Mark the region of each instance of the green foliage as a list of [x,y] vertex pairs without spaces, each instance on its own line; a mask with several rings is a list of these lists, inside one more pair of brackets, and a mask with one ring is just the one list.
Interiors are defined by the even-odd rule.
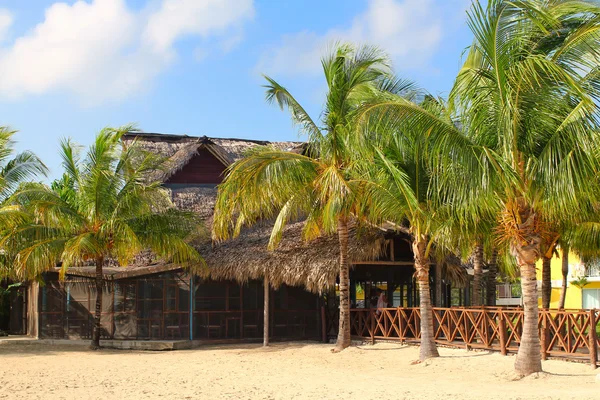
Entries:
[[581,277],[577,279],[571,281],[570,284],[575,286],[579,288],[579,289],[583,289],[584,287],[590,283],[586,277]]
[[60,265],[62,277],[69,267],[94,264],[99,260],[112,259],[125,266],[142,250],[149,249],[167,261],[189,266],[202,265],[202,261],[197,251],[185,240],[198,232],[199,223],[192,214],[177,210],[172,205],[169,193],[157,182],[148,179],[162,165],[156,156],[144,151],[136,142],[126,148],[119,139],[132,128],[126,126],[118,129],[105,128],[97,136],[95,141],[82,157],[80,148],[69,140],[61,141],[61,152],[64,175],[50,186],[33,182],[22,186],[8,201],[12,208],[7,214],[10,230],[3,238],[1,243],[6,255],[10,256],[12,268],[8,271],[11,276],[24,280],[34,278],[43,272]]
[[336,231],[339,220],[354,217],[360,221],[363,216],[365,181],[355,172],[362,146],[368,143],[368,137],[357,135],[355,124],[357,114],[364,104],[381,93],[412,93],[415,89],[412,83],[396,79],[391,73],[388,59],[379,49],[368,46],[356,48],[349,44],[337,44],[334,50],[322,59],[323,70],[328,87],[322,118],[319,125],[311,118],[290,93],[273,79],[266,77],[267,101],[275,103],[282,109],[288,109],[294,122],[308,138],[306,150],[301,154],[280,151],[270,147],[260,147],[249,152],[245,158],[232,165],[224,182],[220,185],[215,211],[213,237],[219,240],[238,235],[243,226],[251,225],[262,219],[275,219],[269,247],[274,249],[280,240],[284,228],[289,221],[305,217],[304,238],[311,239],[323,234],[330,234]]
[[536,234],[543,236],[562,230],[561,225],[585,221],[593,212],[598,192],[597,170],[600,166],[597,148],[599,136],[598,122],[600,115],[596,103],[600,95],[598,81],[599,8],[594,2],[576,1],[515,1],[493,0],[484,9],[480,3],[474,3],[469,13],[468,23],[474,35],[474,40],[450,96],[450,101],[471,139],[485,147],[489,154],[504,161],[503,170],[515,179],[507,180],[497,191],[507,215],[501,219],[500,236],[506,242],[528,241],[526,235],[519,231],[523,221],[514,212],[529,209],[542,221],[535,225]]

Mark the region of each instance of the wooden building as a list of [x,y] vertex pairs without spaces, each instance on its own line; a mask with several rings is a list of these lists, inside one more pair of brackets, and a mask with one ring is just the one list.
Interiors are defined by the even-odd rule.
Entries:
[[[208,237],[197,245],[207,267],[185,271],[176,265],[167,264],[149,254],[141,254],[133,265],[105,267],[105,288],[103,292],[102,337],[114,339],[159,340],[248,340],[261,338],[263,333],[263,278],[268,277],[270,289],[270,333],[273,338],[321,339],[324,335],[324,297],[329,298],[329,311],[336,309],[334,297],[338,268],[339,250],[337,237],[325,237],[306,243],[301,240],[302,220],[288,225],[278,250],[266,251],[271,227],[267,222],[247,229],[237,238],[220,244],[213,244]],[[125,147],[135,140],[148,150],[168,157],[168,169],[156,177],[171,191],[173,202],[177,207],[198,213],[205,222],[208,231],[211,225],[218,184],[222,181],[226,168],[254,146],[265,145],[288,151],[303,151],[302,142],[268,142],[245,140],[142,133],[130,133],[123,138]],[[59,281],[57,272],[45,274],[43,285],[31,284],[27,298],[27,316],[28,334],[44,338],[91,338],[96,294],[93,267],[70,268],[64,281]],[[380,229],[364,231],[350,235],[349,254],[354,267],[351,273],[352,288],[386,284],[392,305],[416,305],[416,289],[413,279],[413,259],[410,247],[402,237]]]

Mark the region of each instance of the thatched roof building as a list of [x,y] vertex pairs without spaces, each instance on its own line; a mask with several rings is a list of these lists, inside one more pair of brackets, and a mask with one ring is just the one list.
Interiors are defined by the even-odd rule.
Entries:
[[[277,287],[282,284],[306,287],[309,291],[317,292],[334,285],[338,273],[339,248],[337,236],[323,237],[307,243],[301,238],[302,222],[295,222],[286,228],[279,248],[273,252],[267,250],[272,225],[265,223],[243,231],[238,238],[220,244],[213,243],[208,239],[198,247],[207,265],[203,275],[215,279],[228,279],[244,282],[253,279],[262,279],[266,273],[272,286]],[[199,169],[207,170],[212,169],[222,174],[226,167],[243,157],[245,152],[256,146],[270,146],[287,151],[303,151],[303,142],[271,142],[251,140],[198,137],[144,133],[130,133],[123,138],[126,145],[135,140],[146,149],[169,158],[168,169],[159,177],[171,191],[173,200],[177,207],[198,213],[210,229],[217,191],[214,181],[220,182],[223,176],[209,176],[193,177],[192,163],[199,163]],[[374,259],[382,252],[385,232],[377,230],[350,236],[349,251],[351,261]],[[116,279],[138,275],[145,270],[159,272],[177,266],[170,266],[153,259],[143,258],[145,262],[119,269],[111,269],[107,271],[109,278]],[[92,272],[80,270],[80,274],[88,274]],[[71,273],[78,274],[77,269],[72,269]]]

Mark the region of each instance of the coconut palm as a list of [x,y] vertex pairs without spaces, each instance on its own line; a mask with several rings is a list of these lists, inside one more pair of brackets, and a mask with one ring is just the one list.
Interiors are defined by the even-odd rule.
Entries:
[[6,127],[0,127],[0,203],[3,203],[7,198],[11,196],[15,189],[22,183],[37,176],[44,176],[47,172],[47,168],[39,158],[33,153],[29,151],[25,151],[17,154],[12,158],[15,144],[12,138],[16,132]]
[[[365,157],[362,163],[366,181],[374,183],[365,185],[368,202],[365,206],[370,220],[390,223],[398,230],[410,235],[415,267],[415,276],[418,281],[421,322],[421,336],[420,361],[439,356],[434,339],[429,270],[434,251],[439,254],[458,247],[453,237],[460,227],[473,226],[473,221],[485,219],[485,210],[495,203],[493,192],[480,189],[495,185],[492,179],[496,176],[487,170],[495,168],[487,161],[486,155],[463,134],[451,118],[442,100],[427,97],[420,105],[398,96],[381,96],[362,110],[358,127],[371,132],[376,144],[371,158]],[[471,190],[455,194],[449,202],[445,192],[449,182]],[[469,209],[467,198],[481,198],[477,206]],[[478,176],[487,176],[489,180],[482,185],[475,184]],[[445,153],[438,152],[438,145],[447,144]],[[463,208],[452,208],[449,204],[464,204]],[[452,150],[449,143],[453,143]]]
[[279,151],[270,147],[259,147],[247,154],[245,158],[232,165],[224,182],[220,185],[215,210],[213,237],[219,241],[238,234],[243,226],[254,224],[259,220],[275,218],[269,245],[269,249],[275,249],[289,220],[305,218],[303,233],[304,239],[309,240],[319,236],[338,233],[340,248],[339,292],[340,296],[340,322],[337,343],[333,351],[338,352],[350,345],[349,263],[347,250],[350,223],[361,218],[360,204],[363,183],[352,174],[361,141],[355,140],[354,117],[363,104],[376,93],[383,91],[397,93],[411,90],[412,84],[392,78],[388,58],[376,48],[367,46],[356,48],[349,44],[341,44],[321,60],[328,90],[320,124],[316,122],[287,90],[273,79],[266,77],[267,101],[289,110],[293,120],[307,137],[307,145],[302,153]]
[[[9,229],[9,227],[19,219],[15,210],[6,205],[6,201],[20,185],[38,176],[45,176],[47,172],[47,168],[39,158],[33,153],[29,151],[24,151],[13,156],[15,143],[12,139],[16,132],[6,127],[0,127],[0,206],[0,222],[1,230]],[[8,277],[11,273],[11,266],[9,258],[4,254],[0,254],[0,277]]]
[[[451,123],[412,105],[399,102],[381,102],[371,108],[389,125],[404,125],[404,129],[418,129],[432,139],[430,159],[435,170],[432,175],[440,185],[437,194],[467,222],[475,219],[469,213],[479,213],[481,208],[477,203],[483,200],[486,210],[493,210],[495,201],[499,201],[502,211],[499,215],[498,246],[510,249],[519,267],[524,301],[524,327],[515,367],[518,373],[525,375],[541,370],[535,262],[541,257],[541,243],[550,236],[552,224],[584,222],[594,211],[598,189],[596,176],[599,169],[597,143],[599,138],[598,121],[598,57],[599,8],[591,2],[579,1],[514,1],[492,0],[485,8],[474,2],[467,20],[475,38],[451,93],[452,112],[461,124]],[[473,181],[479,183],[485,196],[474,195]],[[476,170],[487,164],[491,165],[482,176]],[[486,194],[494,189],[496,200]],[[463,147],[470,141],[473,151]],[[464,172],[456,174],[455,168]]]
[[25,222],[20,223],[3,238],[1,247],[14,256],[13,273],[24,279],[31,279],[59,265],[61,278],[71,266],[95,265],[96,300],[92,348],[98,348],[101,332],[100,317],[102,306],[103,268],[108,262],[126,265],[142,250],[150,249],[157,255],[175,263],[201,263],[200,255],[185,239],[197,230],[198,226],[192,215],[175,209],[171,202],[169,194],[159,183],[148,178],[160,163],[156,156],[143,152],[136,143],[125,149],[119,140],[131,127],[125,127],[118,129],[104,128],[98,135],[84,157],[80,157],[80,148],[68,139],[61,143],[61,155],[63,162],[64,174],[61,180],[54,183],[51,188],[43,184],[28,184],[17,191],[10,201],[29,214]]
[[509,246],[519,266],[523,291],[525,317],[522,337],[515,365],[516,371],[523,375],[541,371],[538,329],[538,313],[535,263],[553,243],[552,225],[567,219],[580,220],[593,211],[594,199],[597,193],[596,176],[598,169],[597,146],[599,113],[595,102],[598,98],[598,35],[600,9],[591,1],[516,1],[490,0],[486,9],[476,2],[469,13],[468,22],[475,39],[451,94],[468,132],[475,140],[500,156],[518,179],[509,182],[499,194],[503,204],[499,232],[504,244]]
[[561,289],[559,300],[557,308],[560,310],[564,309],[565,304],[568,285],[569,263],[569,250],[568,246],[564,245],[561,248],[562,255],[561,262],[561,274],[562,278]]

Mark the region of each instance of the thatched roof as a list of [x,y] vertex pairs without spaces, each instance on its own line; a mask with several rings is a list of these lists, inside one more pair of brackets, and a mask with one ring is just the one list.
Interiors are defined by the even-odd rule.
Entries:
[[[238,238],[218,244],[207,241],[197,247],[206,263],[206,268],[197,267],[193,270],[203,277],[218,280],[234,280],[242,283],[255,279],[263,279],[266,273],[272,286],[276,288],[283,284],[291,286],[302,286],[313,292],[320,293],[335,284],[339,271],[339,248],[337,235],[325,236],[309,242],[302,241],[302,222],[296,222],[286,227],[281,243],[275,251],[268,251],[267,246],[271,230],[271,224],[263,224],[244,231]],[[148,252],[143,252],[132,264],[125,267],[111,266],[104,267],[104,277],[108,280],[124,279],[181,269],[179,265],[162,262]],[[383,231],[372,230],[360,232],[352,231],[349,240],[349,261],[363,261],[376,259],[385,250],[385,240]],[[67,274],[91,278],[95,277],[95,267],[71,267]]]
[[249,149],[258,146],[271,146],[282,151],[297,151],[303,148],[303,142],[274,142],[255,140],[228,138],[212,138],[205,136],[198,137],[183,135],[177,135],[135,132],[124,135],[123,140],[126,145],[136,140],[144,149],[168,158],[167,170],[152,179],[165,181],[181,169],[197,154],[200,149],[206,149],[216,157],[224,166],[228,166],[232,163],[242,158]]
[[[334,285],[339,272],[339,244],[337,235],[325,236],[309,242],[302,241],[302,230],[303,222],[296,222],[286,227],[281,243],[275,251],[267,251],[272,225],[266,224],[245,230],[238,238],[218,244],[207,243],[198,249],[208,265],[207,275],[214,279],[230,279],[243,282],[253,279],[262,279],[266,274],[274,288],[284,284],[292,286],[303,286],[310,291],[319,292]],[[349,256],[350,262],[376,259],[384,249],[384,235],[382,231],[371,230],[367,232],[352,232],[349,241]]]

